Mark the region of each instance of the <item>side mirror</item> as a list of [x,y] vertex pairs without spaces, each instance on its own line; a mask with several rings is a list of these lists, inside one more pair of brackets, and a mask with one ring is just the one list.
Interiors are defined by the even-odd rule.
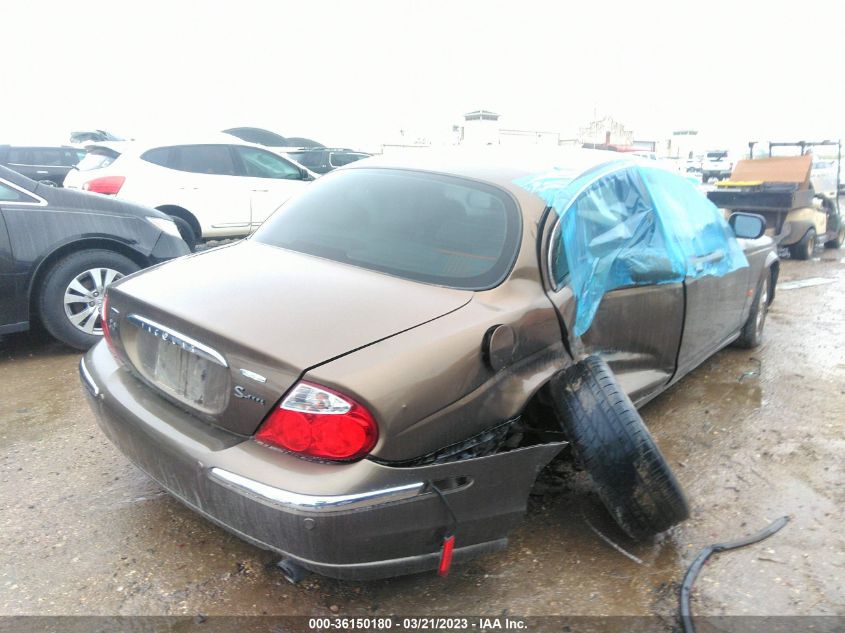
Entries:
[[308,181],[312,181],[315,179],[314,178],[309,172],[305,170],[301,170],[301,180]]
[[728,221],[737,238],[750,239],[756,239],[760,237],[765,233],[766,227],[766,220],[760,215],[741,212],[735,212],[730,216]]

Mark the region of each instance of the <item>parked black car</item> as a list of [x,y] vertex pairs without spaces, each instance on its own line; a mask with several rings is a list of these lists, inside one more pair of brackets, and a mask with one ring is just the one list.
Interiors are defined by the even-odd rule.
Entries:
[[188,253],[188,248],[171,219],[161,212],[105,196],[57,188],[36,182],[4,167],[0,167],[0,335],[26,330],[38,319],[52,335],[72,347],[86,349],[99,340],[102,334],[100,312],[104,288],[113,281],[140,269]]
[[338,167],[369,157],[370,154],[359,152],[344,148],[313,148],[287,152],[287,155],[312,171],[316,173],[323,174],[327,173]]
[[72,147],[24,146],[0,145],[0,164],[36,181],[47,181],[56,186],[61,187],[66,175],[85,155],[85,150]]

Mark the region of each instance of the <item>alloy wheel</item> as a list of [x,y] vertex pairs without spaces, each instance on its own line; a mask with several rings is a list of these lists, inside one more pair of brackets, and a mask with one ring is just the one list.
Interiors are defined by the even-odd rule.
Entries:
[[102,335],[102,328],[101,311],[105,288],[113,282],[123,277],[121,272],[109,268],[93,268],[80,273],[68,285],[63,296],[64,311],[71,323],[78,329],[88,334],[95,335]]

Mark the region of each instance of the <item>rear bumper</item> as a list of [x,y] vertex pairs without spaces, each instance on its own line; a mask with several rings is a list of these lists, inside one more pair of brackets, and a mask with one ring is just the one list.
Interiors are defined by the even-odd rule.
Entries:
[[519,522],[525,510],[528,493],[540,469],[558,453],[564,443],[540,445],[491,456],[439,465],[410,468],[393,468],[365,460],[350,464],[324,464],[303,460],[208,425],[168,403],[119,367],[104,344],[97,344],[80,363],[80,375],[101,428],[110,440],[135,464],[179,500],[208,519],[258,547],[277,552],[318,573],[337,578],[372,579],[436,569],[442,538],[452,527],[449,511],[431,486],[440,487],[457,517],[455,562],[505,547],[507,531]]

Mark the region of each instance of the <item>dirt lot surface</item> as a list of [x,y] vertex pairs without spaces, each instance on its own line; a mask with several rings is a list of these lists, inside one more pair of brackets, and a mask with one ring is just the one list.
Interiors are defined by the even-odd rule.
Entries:
[[[692,518],[654,543],[640,545],[625,538],[602,509],[583,473],[573,473],[562,463],[554,463],[538,482],[524,523],[512,533],[508,549],[457,568],[447,580],[429,574],[375,582],[340,582],[314,576],[296,587],[272,567],[275,556],[245,544],[181,506],[138,471],[105,440],[89,412],[77,374],[79,355],[37,333],[0,339],[0,614],[301,614],[308,615],[469,614],[657,614],[668,628],[675,624],[678,586],[687,565],[702,546],[756,532],[783,514],[792,517],[786,528],[765,543],[713,557],[700,575],[693,600],[697,614],[845,614],[845,294],[845,251],[819,251],[814,261],[782,261],[781,281],[823,277],[833,282],[806,288],[779,289],[767,323],[765,344],[754,351],[724,350],[641,411],[685,488],[692,506]],[[640,561],[635,562],[598,537],[596,529]]]

